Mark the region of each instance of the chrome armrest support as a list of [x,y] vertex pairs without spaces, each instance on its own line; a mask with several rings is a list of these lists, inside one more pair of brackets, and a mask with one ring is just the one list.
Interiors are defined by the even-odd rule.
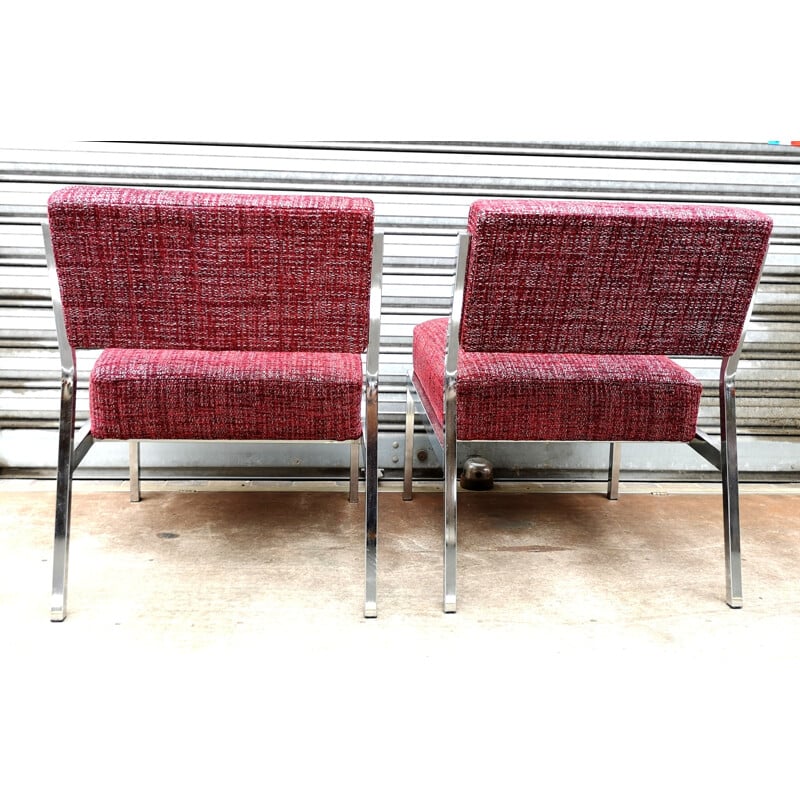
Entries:
[[95,441],[92,435],[91,430],[90,421],[87,420],[75,435],[75,444],[73,454],[71,469],[73,473],[90,449]]
[[717,469],[721,469],[720,454],[720,449],[704,431],[698,429],[695,433],[695,437],[692,441],[688,442],[689,446],[710,463]]

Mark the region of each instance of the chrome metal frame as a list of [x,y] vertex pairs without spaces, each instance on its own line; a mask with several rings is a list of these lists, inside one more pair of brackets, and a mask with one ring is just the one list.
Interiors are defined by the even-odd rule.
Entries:
[[360,453],[360,443],[363,439],[364,438],[352,440],[350,446],[350,462],[349,495],[348,499],[350,503],[358,504],[359,457]]
[[466,233],[460,233],[458,239],[458,252],[452,309],[448,331],[445,361],[444,400],[444,503],[445,509],[444,532],[444,613],[454,613],[456,609],[457,506],[457,433],[456,388],[460,334],[466,266],[471,236]]
[[[61,394],[55,519],[51,621],[63,621],[67,614],[67,581],[73,474],[95,441],[88,422],[75,434],[75,401],[77,389],[77,376],[75,350],[68,341],[63,307],[48,223],[43,223],[42,228],[61,365]],[[378,380],[382,286],[383,233],[375,233],[373,237],[373,252],[370,287],[369,334],[364,381],[365,404],[362,437],[350,441],[349,502],[358,503],[359,449],[364,448],[365,482],[365,617],[377,617],[376,578],[377,569],[378,437]],[[129,440],[130,501],[141,501],[140,448],[141,440]],[[257,440],[261,442],[276,441],[286,444],[288,440]]]
[[407,501],[413,500],[413,469],[414,447],[415,409],[415,403],[412,394],[412,370],[407,373],[406,395],[405,432],[403,487],[402,500]]
[[[459,233],[458,238],[458,256],[451,316],[449,321],[444,365],[445,375],[443,396],[444,410],[444,444],[443,451],[444,473],[444,525],[443,548],[443,608],[445,613],[456,612],[457,510],[457,434],[456,389],[460,326],[463,307],[463,293],[467,258],[471,236],[467,233]],[[413,500],[413,485],[412,472],[415,405],[412,393],[413,377],[410,373],[407,389],[406,414],[404,480],[403,500]]]
[[377,617],[377,544],[378,488],[377,454],[378,448],[378,390],[380,323],[382,289],[383,233],[375,233],[373,239],[373,255],[369,315],[369,340],[366,359],[365,380],[365,414],[363,439],[365,443],[365,595],[364,616],[368,618]]
[[618,500],[619,496],[619,479],[621,460],[621,442],[610,442],[607,498],[610,500]]
[[141,502],[140,477],[140,440],[129,440],[129,463],[130,485],[130,502]]
[[[721,361],[719,386],[721,445],[717,445],[699,428],[689,445],[722,473],[723,515],[726,584],[726,602],[732,608],[742,608],[742,590],[737,441],[735,402],[735,376],[755,302],[755,295],[749,307],[735,353]],[[459,334],[463,307],[464,282],[470,235],[462,232],[459,237],[457,266],[451,315],[448,327],[445,369],[444,404],[445,415],[443,456],[444,472],[444,612],[456,611],[457,473],[456,396]],[[402,499],[413,500],[413,444],[416,404],[412,393],[416,391],[419,405],[428,419],[426,427],[430,438],[438,447],[439,443],[430,426],[431,413],[427,409],[412,369],[408,374],[405,423],[405,456]],[[607,496],[609,500],[618,500],[622,442],[610,442]]]
[[72,475],[94,442],[87,422],[75,436],[75,417],[77,378],[75,352],[68,341],[60,289],[56,272],[49,227],[45,222],[43,229],[45,249],[55,320],[55,324],[61,364],[61,389],[54,542],[52,595],[51,600],[51,621],[63,621],[66,615],[69,541],[72,493]]
[[732,608],[741,608],[743,604],[741,561],[737,433],[735,401],[735,377],[745,340],[746,333],[755,303],[754,296],[748,310],[736,350],[731,356],[723,358],[720,366],[719,389],[720,419],[720,444],[717,448],[705,433],[699,429],[689,445],[721,472],[722,486],[725,566],[726,580],[726,602]]

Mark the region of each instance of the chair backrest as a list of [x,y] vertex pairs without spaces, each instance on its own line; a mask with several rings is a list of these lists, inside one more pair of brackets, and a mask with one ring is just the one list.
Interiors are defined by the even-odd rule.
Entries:
[[47,208],[69,343],[75,348],[173,348],[180,349],[363,352],[367,345],[374,209],[368,198],[250,195],[96,187],[68,187],[52,194]]
[[467,265],[460,343],[465,350],[502,352],[655,354],[728,356],[736,350],[767,249],[773,221],[764,214],[748,209],[692,205],[669,205],[620,202],[521,200],[484,200],[471,205],[468,229],[472,237]]

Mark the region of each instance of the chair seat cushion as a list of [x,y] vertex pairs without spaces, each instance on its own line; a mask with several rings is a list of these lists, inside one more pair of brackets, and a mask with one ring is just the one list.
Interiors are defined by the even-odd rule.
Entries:
[[[457,438],[467,440],[610,441],[690,441],[695,435],[702,385],[693,375],[665,356],[554,354],[469,352],[460,349],[457,384]],[[419,324],[414,330],[413,351],[414,371],[428,414],[441,441],[443,420],[444,361],[448,320],[438,319]]]
[[90,415],[93,436],[99,439],[203,439],[349,440],[361,436],[362,363],[359,354],[344,353],[107,349],[97,359],[90,378]]

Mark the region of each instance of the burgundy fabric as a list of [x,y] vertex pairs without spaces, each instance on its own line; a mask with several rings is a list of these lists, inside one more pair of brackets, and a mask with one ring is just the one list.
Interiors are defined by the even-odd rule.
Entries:
[[360,353],[366,349],[374,214],[372,201],[363,198],[248,195],[85,186],[60,189],[49,198],[48,213],[69,341],[75,348],[200,348],[208,350],[321,351]]
[[482,200],[471,205],[468,228],[472,238],[466,278],[461,344],[466,351],[547,353],[622,353],[724,356],[735,352],[766,251],[773,222],[761,212],[741,208],[613,202],[523,200]]
[[[695,434],[702,384],[687,371],[665,356],[637,355],[596,355],[468,352],[459,351],[457,386],[457,437],[464,440],[617,441],[690,441]],[[443,397],[447,319],[436,319],[415,326],[413,344],[414,371],[435,430],[441,441],[444,414]]]
[[361,434],[362,363],[360,355],[341,353],[106,349],[97,360],[90,376],[90,413],[92,434],[99,439],[327,439],[339,441],[358,438]]

